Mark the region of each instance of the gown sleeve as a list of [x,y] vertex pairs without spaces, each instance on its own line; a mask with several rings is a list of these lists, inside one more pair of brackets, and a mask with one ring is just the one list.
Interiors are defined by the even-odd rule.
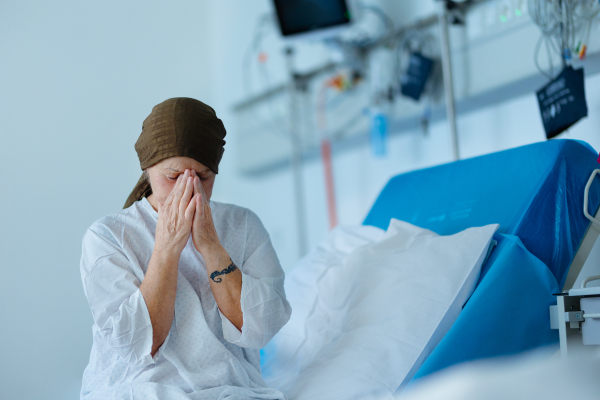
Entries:
[[139,289],[141,282],[134,272],[131,264],[119,246],[109,233],[99,231],[92,227],[84,235],[80,268],[85,294],[88,300],[94,321],[98,328],[101,336],[118,355],[129,363],[142,367],[153,364],[158,356],[160,350],[152,358],[151,354],[153,335],[150,317],[145,301]]
[[221,313],[223,333],[226,340],[241,347],[253,349],[262,349],[271,339],[287,322],[291,315],[291,307],[286,298],[284,288],[284,274],[268,234],[259,218],[252,212],[248,210],[246,225],[246,250],[243,264],[240,268],[242,275],[241,306],[243,317],[243,324],[241,332]]

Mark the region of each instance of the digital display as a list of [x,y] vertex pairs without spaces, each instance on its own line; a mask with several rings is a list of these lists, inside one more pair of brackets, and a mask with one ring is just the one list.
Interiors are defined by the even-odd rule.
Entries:
[[327,28],[345,24],[350,22],[350,13],[345,0],[274,0],[274,2],[280,26],[282,35],[287,36],[312,31],[318,29]]

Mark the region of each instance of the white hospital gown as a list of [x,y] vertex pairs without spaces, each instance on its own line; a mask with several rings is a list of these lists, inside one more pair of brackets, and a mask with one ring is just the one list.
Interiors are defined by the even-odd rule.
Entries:
[[286,299],[283,286],[284,276],[268,234],[257,216],[246,208],[210,201],[214,222],[220,241],[242,273],[241,307],[243,314],[242,333],[220,312],[211,290],[203,258],[196,250],[190,238],[180,257],[174,320],[167,338],[155,356],[151,358],[152,328],[149,313],[139,288],[151,257],[158,214],[145,198],[127,209],[96,221],[84,235],[81,264],[81,272],[84,288],[93,316],[93,344],[89,363],[84,372],[81,399],[153,400],[226,399],[284,399],[283,393],[267,386],[261,377],[259,352],[289,319],[292,310]]

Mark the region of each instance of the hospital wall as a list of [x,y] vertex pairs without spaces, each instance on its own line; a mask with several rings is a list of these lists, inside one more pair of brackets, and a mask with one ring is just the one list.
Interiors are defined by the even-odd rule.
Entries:
[[[67,0],[51,3],[37,1],[4,2],[0,7],[0,195],[0,321],[0,399],[77,399],[82,372],[90,355],[92,318],[82,288],[79,273],[80,242],[85,229],[97,218],[119,211],[140,173],[133,146],[151,106],[171,96],[196,97],[214,106],[228,129],[227,146],[213,199],[249,207],[259,215],[270,234],[285,271],[291,270],[298,258],[291,171],[283,168],[262,176],[250,177],[240,174],[235,160],[239,135],[249,133],[236,130],[232,105],[245,97],[240,64],[257,16],[270,9],[269,0],[240,1],[234,0],[152,2],[134,1],[83,2]],[[367,144],[334,154],[334,168],[339,217],[341,224],[360,224],[387,180],[398,173],[451,161],[450,141],[445,123],[435,123],[425,135],[419,129],[391,134],[386,158],[373,158]],[[461,156],[469,157],[545,140],[533,93],[458,117]],[[322,165],[316,160],[303,166],[309,247],[323,239],[328,231]],[[585,80],[590,116],[561,137],[584,140],[600,150],[600,75]],[[383,1],[377,2],[393,13],[398,24],[433,11],[433,1]],[[298,63],[318,63],[309,57]]]
[[79,398],[82,372],[89,359],[92,340],[92,317],[84,294],[79,271],[82,236],[95,219],[120,210],[141,173],[133,146],[141,130],[142,122],[154,105],[169,97],[186,96],[210,99],[210,73],[206,64],[209,34],[207,25],[199,22],[208,17],[206,2],[179,0],[165,2],[60,0],[52,1],[0,1],[0,400],[71,400]]

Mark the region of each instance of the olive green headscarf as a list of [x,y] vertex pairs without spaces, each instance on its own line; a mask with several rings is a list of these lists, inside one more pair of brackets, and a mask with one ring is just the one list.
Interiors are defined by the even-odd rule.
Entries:
[[[141,133],[135,145],[142,171],[165,159],[172,157],[189,157],[203,164],[214,172],[218,174],[218,166],[224,152],[226,130],[222,122],[211,107],[197,100],[190,98],[171,98],[155,106],[150,114],[144,121]],[[140,179],[125,203],[124,208],[131,206],[134,202],[148,196],[152,193],[150,185],[143,173]]]

